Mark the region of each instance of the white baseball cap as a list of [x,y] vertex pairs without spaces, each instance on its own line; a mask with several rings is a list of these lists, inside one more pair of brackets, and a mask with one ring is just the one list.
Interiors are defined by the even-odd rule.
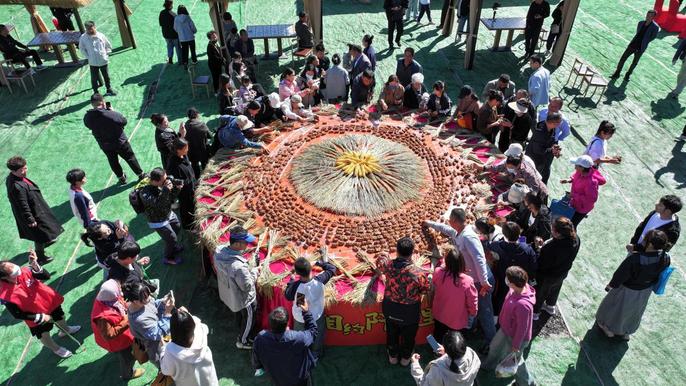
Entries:
[[580,166],[587,169],[592,167],[594,163],[593,164],[593,159],[588,155],[583,155],[578,157],[570,159],[570,162],[575,165]]
[[508,148],[504,153],[505,156],[510,157],[518,157],[522,155],[523,151],[523,146],[519,143],[511,143]]

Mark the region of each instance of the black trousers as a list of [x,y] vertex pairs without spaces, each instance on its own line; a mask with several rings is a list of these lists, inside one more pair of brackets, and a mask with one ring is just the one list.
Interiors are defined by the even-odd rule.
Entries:
[[190,41],[180,42],[181,48],[181,63],[187,66],[189,55],[189,49],[192,62],[197,62],[196,49],[194,40]]
[[442,28],[445,22],[447,15],[449,11],[450,4],[452,0],[444,0],[443,2],[440,20],[440,23],[438,27],[439,29]]
[[215,93],[219,91],[220,85],[220,79],[222,72],[222,67],[221,65],[216,67],[210,66],[209,67],[213,83],[213,85]]
[[389,356],[397,358],[408,359],[410,358],[414,350],[415,344],[415,339],[419,326],[418,324],[400,324],[386,317],[387,352]]
[[188,155],[194,171],[196,177],[199,177],[202,171],[206,166],[208,162],[208,153],[204,153],[204,154],[198,156],[194,155],[191,158],[191,153],[188,154]]
[[106,90],[110,92],[111,88],[110,79],[108,71],[108,64],[103,66],[90,66],[91,79],[91,83],[94,93],[98,93],[98,88],[102,85],[99,76],[101,73],[105,83]]
[[236,313],[236,318],[239,328],[239,334],[236,341],[245,344],[251,344],[257,334],[256,328],[257,308],[257,303],[255,299],[250,305]]
[[525,52],[527,56],[534,55],[538,42],[542,26],[533,26],[525,29]]
[[125,160],[137,177],[144,172],[143,171],[133,151],[129,142],[128,141],[113,150],[103,150],[107,158],[112,171],[114,172],[117,177],[122,177],[124,173],[119,162],[119,157]]
[[425,15],[425,12],[428,18],[429,22],[432,22],[430,5],[429,4],[423,5],[425,4],[420,4],[420,10],[417,18],[417,22],[420,22],[423,17],[424,13]]
[[393,20],[390,16],[388,19],[388,41],[389,47],[393,46],[394,36],[395,31],[395,41],[399,46],[400,42],[400,39],[403,33],[404,28],[403,24],[403,20]]
[[443,340],[445,334],[452,330],[446,325],[439,321],[435,319],[434,320],[434,327],[433,336],[439,344],[441,344]]
[[579,224],[587,215],[579,212],[575,212],[571,219],[570,219],[572,222],[575,228],[576,229]]
[[547,184],[551,171],[551,166],[553,161],[553,157],[552,153],[543,155],[539,155],[527,154],[531,157],[534,162],[536,168],[539,172],[541,174],[542,180],[545,184]]
[[23,64],[27,69],[31,67],[26,58],[30,56],[32,57],[36,65],[39,66],[43,63],[37,51],[32,49],[20,51],[11,56],[10,59],[14,62],[19,62]]
[[565,277],[554,277],[540,276],[537,277],[536,298],[534,309],[535,314],[539,312],[544,302],[549,306],[555,306]]
[[558,33],[549,33],[546,43],[546,50],[549,51],[551,50],[553,46],[560,34]]
[[134,372],[133,368],[135,364],[135,358],[133,355],[132,348],[131,346],[127,348],[116,353],[119,358],[120,371],[120,375],[123,380],[128,380],[132,378]]
[[631,46],[628,46],[622,55],[616,69],[614,74],[618,76],[621,72],[625,63],[629,56],[633,55],[633,59],[627,72],[625,76],[630,76],[638,63],[643,53],[638,51],[640,50]]
[[195,203],[192,190],[190,193],[183,192],[179,196],[179,207],[180,217],[181,223],[184,229],[188,230],[192,229],[194,219]]

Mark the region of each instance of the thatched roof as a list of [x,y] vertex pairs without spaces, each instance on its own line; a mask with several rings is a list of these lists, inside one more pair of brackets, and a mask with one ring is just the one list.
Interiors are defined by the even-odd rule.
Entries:
[[94,0],[0,0],[0,5],[16,4],[23,5],[42,5],[54,7],[75,8],[83,7],[88,5]]

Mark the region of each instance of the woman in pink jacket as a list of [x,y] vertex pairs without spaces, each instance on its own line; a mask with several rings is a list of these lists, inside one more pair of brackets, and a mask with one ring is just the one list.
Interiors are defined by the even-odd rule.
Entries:
[[288,68],[284,70],[281,76],[279,86],[279,97],[282,102],[289,98],[293,95],[298,95],[303,96],[308,95],[309,91],[307,90],[301,90],[296,81],[296,73],[292,68]]
[[559,182],[564,183],[571,183],[571,195],[570,206],[575,209],[575,213],[571,220],[575,228],[590,212],[593,208],[598,198],[599,187],[605,184],[606,180],[598,170],[593,167],[593,161],[591,157],[586,154],[570,160],[575,166],[575,173],[568,179],[564,179]]
[[451,248],[444,258],[445,262],[444,266],[436,267],[433,277],[434,292],[432,306],[434,321],[434,337],[440,343],[447,331],[458,331],[468,327],[469,316],[475,317],[477,313],[478,295],[473,279],[465,273],[465,264],[463,256],[456,250]]

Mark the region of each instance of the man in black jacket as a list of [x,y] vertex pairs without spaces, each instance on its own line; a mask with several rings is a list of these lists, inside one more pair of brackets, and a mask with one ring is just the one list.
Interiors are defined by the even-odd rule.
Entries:
[[655,210],[650,212],[646,218],[641,222],[635,230],[634,234],[626,248],[629,253],[638,252],[643,252],[645,248],[644,238],[648,231],[655,229],[665,232],[667,236],[669,243],[664,251],[669,251],[676,243],[680,235],[680,226],[679,219],[676,213],[680,211],[682,207],[682,202],[680,198],[674,195],[664,195],[655,205]]
[[356,76],[356,78],[352,80],[351,95],[351,103],[354,108],[363,108],[370,103],[373,95],[375,84],[375,79],[374,72],[370,69],[366,69],[365,71]]
[[38,186],[32,181],[26,178],[27,172],[26,160],[18,155],[8,159],[6,166],[11,171],[6,180],[7,193],[15,220],[20,238],[33,241],[39,264],[48,263],[54,259],[45,254],[45,248],[55,242],[57,238],[63,231],[60,222],[56,219],[49,206],[44,199]]
[[394,48],[393,42],[394,40],[394,31],[398,31],[395,37],[395,43],[400,47],[401,45],[400,40],[403,33],[403,19],[405,12],[408,7],[408,0],[384,0],[384,5],[383,5],[386,15],[388,23],[388,38],[389,50]]
[[544,21],[550,14],[550,4],[545,0],[534,0],[531,4],[527,13],[525,29],[525,57],[529,57],[534,54],[538,43],[539,37]]
[[31,67],[26,58],[30,56],[33,57],[37,70],[41,70],[45,68],[42,63],[42,61],[37,51],[30,49],[25,45],[19,42],[12,37],[8,29],[5,25],[0,25],[0,52],[2,52],[5,59],[11,60],[14,62],[20,62],[28,69]]
[[560,123],[562,119],[560,113],[556,113],[550,112],[545,121],[538,123],[526,148],[526,155],[530,157],[534,162],[537,169],[541,175],[543,183],[547,184],[550,174],[550,168],[555,157],[559,157],[561,151],[555,136],[555,129]]
[[165,264],[176,265],[182,262],[181,258],[177,258],[176,255],[183,251],[183,247],[178,241],[178,234],[180,231],[180,223],[176,215],[172,210],[172,205],[175,201],[183,185],[182,183],[169,179],[165,171],[161,168],[156,168],[151,171],[149,184],[141,189],[140,196],[142,202],[145,209],[145,215],[147,219],[149,227],[157,232],[165,243],[163,261]]
[[173,0],[165,0],[164,4],[164,8],[159,15],[159,24],[162,30],[162,34],[166,42],[167,48],[168,63],[172,65],[174,51],[176,51],[177,57],[180,58],[180,47],[177,33],[174,29],[174,20],[176,15],[173,11]]
[[208,66],[211,74],[215,93],[218,93],[220,86],[220,77],[225,66],[226,62],[224,57],[218,44],[218,37],[216,32],[212,30],[207,33],[208,43],[207,48]]
[[189,145],[188,157],[192,165],[195,174],[198,178],[202,170],[204,169],[208,162],[209,154],[209,149],[208,142],[213,137],[207,125],[203,121],[199,119],[200,115],[199,111],[194,108],[190,108],[187,112],[188,120],[183,124],[186,130],[186,134],[184,138],[188,141]]
[[122,114],[111,109],[111,107],[107,107],[101,94],[96,93],[91,96],[91,104],[93,109],[87,111],[84,117],[84,123],[91,131],[101,149],[105,154],[112,170],[118,178],[120,184],[126,184],[127,177],[119,163],[118,157],[122,157],[127,163],[140,180],[146,177],[135,156],[124,130],[127,120]]

